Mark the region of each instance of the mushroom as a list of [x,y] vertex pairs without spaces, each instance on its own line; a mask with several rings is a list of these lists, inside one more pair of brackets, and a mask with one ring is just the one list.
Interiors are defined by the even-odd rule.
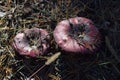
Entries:
[[36,28],[32,28],[30,29],[25,29],[23,33],[19,33],[14,37],[13,44],[14,49],[21,55],[24,55],[34,57],[41,55],[44,55],[47,51],[48,47],[49,49],[48,39],[49,41],[49,36],[47,31],[43,29]]
[[54,37],[56,42],[62,50],[69,52],[76,53],[81,53],[94,52],[94,51],[98,50],[99,47],[101,43],[101,39],[99,30],[95,27],[94,23],[89,19],[82,17],[74,17],[76,18],[71,18],[67,20],[64,20],[58,23],[53,33]]

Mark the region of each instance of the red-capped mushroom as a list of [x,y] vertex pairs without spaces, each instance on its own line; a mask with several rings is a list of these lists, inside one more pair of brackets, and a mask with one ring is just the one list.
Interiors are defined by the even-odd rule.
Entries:
[[95,26],[91,20],[83,17],[74,17],[76,18],[71,18],[67,20],[64,20],[58,23],[55,29],[53,35],[54,33],[54,37],[56,42],[62,49],[63,50],[68,52],[79,53],[85,53],[89,51],[89,52],[93,52],[97,50],[100,45],[101,41],[101,39],[100,34],[98,30]]
[[48,32],[46,30],[37,28],[33,28],[29,29],[25,29],[23,33],[19,33],[14,37],[13,46],[17,52],[21,55],[25,55],[29,56],[34,57],[45,54],[47,50],[49,47],[49,45],[47,41],[49,39]]

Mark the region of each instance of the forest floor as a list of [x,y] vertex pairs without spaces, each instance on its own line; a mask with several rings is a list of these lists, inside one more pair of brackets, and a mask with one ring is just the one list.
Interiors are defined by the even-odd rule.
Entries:
[[[0,0],[0,80],[29,80],[28,77],[33,74],[44,64],[47,58],[58,52],[62,53],[58,59],[56,60],[48,66],[46,66],[31,78],[33,78],[33,80],[120,80],[120,0]],[[24,56],[16,55],[19,53],[16,53],[12,45],[13,39],[16,34],[23,31],[25,29],[34,27],[46,29],[49,33],[52,33],[57,23],[60,21],[74,17],[78,17],[85,17],[90,19],[94,22],[96,27],[98,28],[101,33],[103,38],[102,45],[99,51],[92,55],[91,54],[83,55],[75,55],[64,54],[64,52],[59,49],[54,40],[52,34],[50,35],[51,37],[51,49],[47,56],[41,56],[37,58],[33,58]]]

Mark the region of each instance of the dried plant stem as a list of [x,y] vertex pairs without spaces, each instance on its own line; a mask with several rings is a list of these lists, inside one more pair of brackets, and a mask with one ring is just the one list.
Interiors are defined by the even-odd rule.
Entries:
[[30,76],[29,79],[30,79],[41,70],[46,66],[45,64],[41,67]]
[[0,28],[0,31],[7,30],[13,30],[15,28],[4,27],[2,28]]
[[47,65],[49,65],[53,62],[59,57],[61,53],[59,52],[55,54],[48,59],[45,63],[45,64],[32,74],[29,78],[30,79],[41,70]]
[[53,62],[59,57],[61,53],[59,52],[55,54],[46,61],[45,65],[49,65]]

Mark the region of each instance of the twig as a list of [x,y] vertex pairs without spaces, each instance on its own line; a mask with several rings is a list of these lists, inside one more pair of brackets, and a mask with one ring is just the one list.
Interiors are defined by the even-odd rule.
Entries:
[[45,63],[45,64],[32,74],[29,78],[30,79],[41,70],[46,66],[51,64],[53,62],[59,57],[61,53],[59,52],[55,54],[48,59]]
[[46,66],[45,64],[41,67],[30,76],[29,79],[30,79],[41,70]]

